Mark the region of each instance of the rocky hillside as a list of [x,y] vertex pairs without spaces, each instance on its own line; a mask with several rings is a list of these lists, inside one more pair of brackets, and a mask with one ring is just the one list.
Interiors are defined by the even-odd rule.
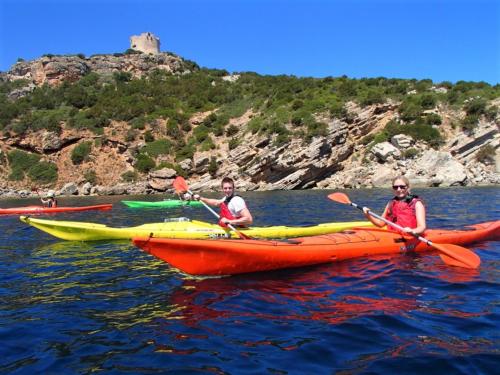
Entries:
[[9,72],[0,73],[0,125],[2,132],[0,143],[0,191],[3,195],[28,194],[33,187],[58,190],[63,194],[100,194],[157,193],[171,189],[172,179],[178,174],[187,177],[194,190],[217,190],[221,177],[229,175],[236,179],[240,190],[379,187],[388,185],[392,176],[405,173],[416,186],[484,185],[500,183],[499,158],[500,88],[482,83],[435,84],[431,81],[376,79],[352,80],[345,77],[320,79],[260,76],[254,73],[229,74],[220,70],[201,69],[195,64],[172,54],[149,55],[134,53],[96,56],[46,56],[34,61],[16,63]]

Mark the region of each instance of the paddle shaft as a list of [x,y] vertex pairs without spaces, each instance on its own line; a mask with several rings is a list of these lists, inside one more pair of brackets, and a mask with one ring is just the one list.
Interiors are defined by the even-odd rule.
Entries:
[[[388,225],[393,227],[403,232],[404,232],[404,228],[399,225],[384,218],[383,217],[376,214],[370,210],[368,208],[368,214],[382,221]],[[425,238],[418,235],[411,233],[407,233],[412,235],[415,237],[419,240],[429,245],[430,246],[435,246],[431,241]],[[350,202],[350,205],[364,212],[363,208],[356,204],[357,203]]]

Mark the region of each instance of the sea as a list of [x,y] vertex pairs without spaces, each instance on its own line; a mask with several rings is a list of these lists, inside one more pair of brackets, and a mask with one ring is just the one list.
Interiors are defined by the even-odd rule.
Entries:
[[[478,271],[451,267],[443,263],[436,252],[399,254],[361,258],[323,265],[226,277],[204,278],[188,276],[126,241],[77,242],[60,240],[21,222],[16,215],[0,217],[0,374],[410,374],[497,374],[500,361],[500,242],[487,242],[468,247],[481,257],[482,263]],[[362,212],[328,199],[329,190],[298,191],[243,192],[256,226],[279,225],[301,226],[326,222],[363,220]],[[453,187],[413,189],[426,202],[428,227],[456,229],[470,224],[500,219],[500,187]],[[216,219],[205,208],[131,209],[122,204],[120,200],[162,200],[170,195],[136,196],[61,197],[58,205],[73,206],[113,203],[113,210],[66,213],[39,216],[56,220],[84,221],[124,227],[182,217],[217,223]],[[392,193],[389,189],[343,190],[353,202],[381,213]],[[1,208],[38,204],[37,199],[0,199]]]

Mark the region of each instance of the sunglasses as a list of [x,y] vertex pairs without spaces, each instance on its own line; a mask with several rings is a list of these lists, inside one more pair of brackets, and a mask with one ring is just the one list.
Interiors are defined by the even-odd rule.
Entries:
[[391,187],[395,190],[403,190],[407,188],[407,186],[405,185],[394,185]]

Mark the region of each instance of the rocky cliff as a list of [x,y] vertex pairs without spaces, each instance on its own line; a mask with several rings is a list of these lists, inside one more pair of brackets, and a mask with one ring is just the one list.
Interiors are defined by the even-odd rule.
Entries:
[[[284,142],[276,142],[276,135],[249,132],[247,125],[258,113],[254,108],[239,116],[230,118],[229,123],[236,131],[230,135],[224,134],[216,138],[214,150],[196,151],[193,156],[176,162],[177,170],[173,170],[174,158],[169,154],[157,156],[157,164],[165,166],[139,175],[137,181],[127,182],[123,177],[126,172],[137,175],[138,151],[145,147],[146,131],[157,139],[167,138],[165,121],[156,119],[155,126],[148,124],[131,139],[127,132],[129,128],[126,122],[112,120],[100,136],[88,130],[77,130],[62,122],[60,133],[44,129],[17,134],[4,134],[0,140],[0,182],[2,195],[28,194],[32,183],[27,178],[16,182],[9,179],[9,163],[5,155],[14,149],[32,153],[57,166],[58,175],[56,183],[45,185],[46,189],[58,189],[61,194],[123,194],[158,193],[170,191],[173,178],[180,172],[186,176],[194,190],[217,190],[221,177],[228,176],[236,178],[239,190],[261,190],[322,188],[327,189],[389,186],[391,177],[404,173],[416,186],[442,186],[499,184],[499,116],[488,120],[482,117],[474,130],[466,131],[455,125],[455,120],[465,117],[465,112],[438,104],[428,112],[437,113],[443,121],[438,128],[445,142],[437,149],[408,135],[396,134],[388,141],[370,145],[365,138],[378,133],[389,121],[399,121],[398,102],[388,100],[383,103],[361,106],[350,100],[345,106],[346,115],[339,118],[320,118],[322,114],[314,114],[318,120],[327,125],[325,133],[307,140],[294,136]],[[180,76],[198,69],[195,64],[187,62],[172,54],[161,53],[157,55],[136,54],[124,55],[100,55],[87,58],[79,56],[46,56],[31,62],[17,62],[10,71],[1,74],[2,81],[26,80],[27,84],[9,93],[9,100],[16,100],[43,84],[58,85],[64,82],[74,82],[90,72],[108,76],[116,72],[127,72],[137,79],[157,68]],[[71,158],[72,151],[82,142],[92,142],[92,150],[86,159],[75,165]],[[197,113],[190,117],[188,130],[183,136],[188,137],[215,110]],[[480,157],[479,153],[487,146],[490,151],[489,157]],[[489,103],[498,109],[500,98]],[[238,76],[227,76],[227,82],[235,81]],[[241,140],[236,146],[230,144],[232,139]],[[90,170],[93,178],[87,177]]]

